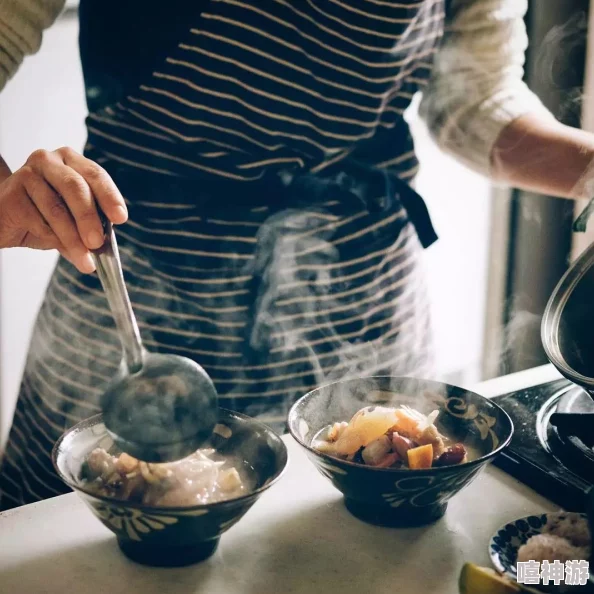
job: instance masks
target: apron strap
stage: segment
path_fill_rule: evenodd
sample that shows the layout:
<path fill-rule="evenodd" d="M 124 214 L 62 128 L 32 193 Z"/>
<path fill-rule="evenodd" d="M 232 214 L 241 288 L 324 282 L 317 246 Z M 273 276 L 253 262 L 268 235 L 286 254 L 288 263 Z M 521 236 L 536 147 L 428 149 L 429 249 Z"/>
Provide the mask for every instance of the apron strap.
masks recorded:
<path fill-rule="evenodd" d="M 426 204 L 423 198 L 408 184 L 396 177 L 392 176 L 385 176 L 388 178 L 387 182 L 388 196 L 396 196 L 400 201 L 407 212 L 411 222 L 415 228 L 418 236 L 423 248 L 427 248 L 437 241 L 438 237 L 435 230 Z"/>
<path fill-rule="evenodd" d="M 106 167 L 125 196 L 128 189 L 133 193 L 134 187 L 150 188 L 149 192 L 157 196 L 176 196 L 176 200 L 201 207 L 207 212 L 227 211 L 232 205 L 252 207 L 269 206 L 272 210 L 303 206 L 316 207 L 327 201 L 338 200 L 348 208 L 390 213 L 400 204 L 406 211 L 423 247 L 427 248 L 438 239 L 424 200 L 411 186 L 393 174 L 353 162 L 347 162 L 335 172 L 323 176 L 288 172 L 276 173 L 257 182 L 240 182 L 223 179 L 192 179 L 174 178 L 147 173 L 138 174 L 121 167 Z"/>

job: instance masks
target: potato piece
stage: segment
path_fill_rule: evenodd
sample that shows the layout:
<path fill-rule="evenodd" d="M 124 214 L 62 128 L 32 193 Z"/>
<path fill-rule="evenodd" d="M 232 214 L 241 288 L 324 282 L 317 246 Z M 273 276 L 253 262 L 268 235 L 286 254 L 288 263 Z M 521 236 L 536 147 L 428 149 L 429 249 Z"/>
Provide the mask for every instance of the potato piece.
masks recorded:
<path fill-rule="evenodd" d="M 139 462 L 138 460 L 125 453 L 122 453 L 117 460 L 116 465 L 117 470 L 122 474 L 127 474 L 132 472 L 138 468 Z"/>
<path fill-rule="evenodd" d="M 242 482 L 240 476 L 238 472 L 235 468 L 229 468 L 231 469 L 220 470 L 218 482 L 220 487 L 223 491 L 232 491 L 238 489 L 242 487 Z"/>
<path fill-rule="evenodd" d="M 439 433 L 435 425 L 428 425 L 420 434 L 416 440 L 419 445 L 424 445 L 431 444 L 433 447 L 433 453 L 435 459 L 439 458 L 445 451 L 445 445 L 442 437 Z"/>
<path fill-rule="evenodd" d="M 433 446 L 430 444 L 426 444 L 418 447 L 409 449 L 407 452 L 409 468 L 413 469 L 424 469 L 431 468 L 433 460 Z"/>
<path fill-rule="evenodd" d="M 372 442 L 364 448 L 361 455 L 366 465 L 376 466 L 390 451 L 392 446 L 391 441 L 387 436 L 383 435 L 382 437 Z"/>
<path fill-rule="evenodd" d="M 394 409 L 382 407 L 367 407 L 356 413 L 347 427 L 343 430 L 335 444 L 335 450 L 338 455 L 348 455 L 353 454 L 358 451 L 361 447 L 365 447 L 377 439 L 383 436 L 396 422 L 396 418 Z"/>

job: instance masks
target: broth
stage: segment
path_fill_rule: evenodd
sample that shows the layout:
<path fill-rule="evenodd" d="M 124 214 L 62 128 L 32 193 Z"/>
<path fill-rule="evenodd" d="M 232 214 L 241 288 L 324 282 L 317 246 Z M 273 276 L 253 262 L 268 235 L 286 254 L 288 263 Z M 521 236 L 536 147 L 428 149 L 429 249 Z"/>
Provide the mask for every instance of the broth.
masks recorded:
<path fill-rule="evenodd" d="M 102 448 L 95 448 L 84 463 L 81 477 L 84 487 L 93 494 L 134 502 L 156 507 L 183 507 L 207 504 L 232 499 L 250 492 L 256 487 L 255 471 L 244 460 L 231 456 L 224 456 L 211 449 L 202 449 L 179 461 L 170 463 L 155 464 L 139 461 L 125 453 L 113 455 Z"/>

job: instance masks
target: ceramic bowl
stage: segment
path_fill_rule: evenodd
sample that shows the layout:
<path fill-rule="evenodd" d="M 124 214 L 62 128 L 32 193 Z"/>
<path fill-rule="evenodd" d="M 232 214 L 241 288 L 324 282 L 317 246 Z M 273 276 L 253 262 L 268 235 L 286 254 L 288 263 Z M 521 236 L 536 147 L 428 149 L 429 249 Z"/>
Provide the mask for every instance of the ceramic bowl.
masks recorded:
<path fill-rule="evenodd" d="M 562 518 L 568 518 L 572 517 L 586 519 L 586 515 L 572 512 L 554 512 L 528 516 L 515 520 L 504 525 L 493 535 L 489 543 L 489 554 L 494 567 L 497 571 L 515 581 L 518 579 L 517 568 L 518 551 L 529 539 L 543 532 L 543 528 L 550 522 Z M 558 592 L 575 589 L 567 586 L 564 582 L 544 584 L 541 579 L 539 584 L 533 584 L 540 590 L 550 592 Z M 592 578 L 589 584 L 594 584 Z"/>
<path fill-rule="evenodd" d="M 101 447 L 112 453 L 118 453 L 99 415 L 85 420 L 64 433 L 55 445 L 52 455 L 54 466 L 61 479 L 80 496 L 99 520 L 116 535 L 120 548 L 127 557 L 142 564 L 156 566 L 181 566 L 201 561 L 211 556 L 217 548 L 221 535 L 238 522 L 264 492 L 278 481 L 288 462 L 288 454 L 284 442 L 271 429 L 249 417 L 220 408 L 219 421 L 208 447 L 214 447 L 219 454 L 235 456 L 243 460 L 255 478 L 255 488 L 245 495 L 229 500 L 184 508 L 164 507 L 152 507 L 113 498 L 97 496 L 87 489 L 80 478 L 83 463 L 94 448 Z"/>
<path fill-rule="evenodd" d="M 510 443 L 513 432 L 513 422 L 501 407 L 478 394 L 447 384 L 410 378 L 384 377 L 369 377 L 338 382 L 315 389 L 296 402 L 289 413 L 288 424 L 291 435 L 306 451 L 309 458 L 320 472 L 343 494 L 346 508 L 361 520 L 378 525 L 400 527 L 426 524 L 438 520 L 446 512 L 448 501 L 470 483 L 485 466 Z M 475 450 L 476 457 L 463 464 L 419 470 L 370 467 L 339 459 L 320 452 L 312 447 L 313 438 L 325 427 L 336 422 L 349 421 L 356 412 L 365 406 L 386 406 L 407 405 L 425 414 L 440 410 L 435 423 L 441 432 Z"/>

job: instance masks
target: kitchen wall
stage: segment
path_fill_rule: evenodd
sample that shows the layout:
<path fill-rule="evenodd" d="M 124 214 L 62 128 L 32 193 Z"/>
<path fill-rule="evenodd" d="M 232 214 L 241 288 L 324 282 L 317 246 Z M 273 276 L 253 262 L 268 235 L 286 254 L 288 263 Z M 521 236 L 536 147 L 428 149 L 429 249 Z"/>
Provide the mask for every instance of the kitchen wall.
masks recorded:
<path fill-rule="evenodd" d="M 436 338 L 438 371 L 441 378 L 462 385 L 470 385 L 481 379 L 488 285 L 492 218 L 492 186 L 487 180 L 463 167 L 452 158 L 441 153 L 431 140 L 425 127 L 413 108 L 408 115 L 422 167 L 417 182 L 417 191 L 425 198 L 440 240 L 428 249 L 426 253 Z M 494 254 L 494 258 L 505 259 L 505 253 Z"/>
<path fill-rule="evenodd" d="M 478 378 L 482 355 L 490 218 L 490 185 L 440 153 L 430 141 L 413 108 L 409 115 L 423 166 L 418 181 L 418 190 L 426 197 L 440 240 L 427 251 L 440 369 L 445 376 L 460 383 L 469 383 Z M 46 33 L 41 53 L 28 59 L 18 74 L 0 96 L 0 151 L 11 167 L 18 168 L 33 150 L 40 147 L 54 149 L 67 144 L 79 150 L 83 145 L 85 108 L 82 78 L 78 62 L 77 23 L 73 17 L 61 20 Z M 10 424 L 33 323 L 56 259 L 55 254 L 20 250 L 5 250 L 0 256 L 0 450 Z"/>
<path fill-rule="evenodd" d="M 76 18 L 61 18 L 46 34 L 41 52 L 26 60 L 20 71 L 0 95 L 0 152 L 13 170 L 21 166 L 31 152 L 37 148 L 56 149 L 66 144 L 81 150 L 85 137 L 84 120 L 86 113 L 82 75 L 79 67 L 77 42 L 78 26 Z M 44 292 L 57 258 L 55 253 L 13 249 L 0 251 L 0 450 L 11 420 L 32 326 Z"/>

